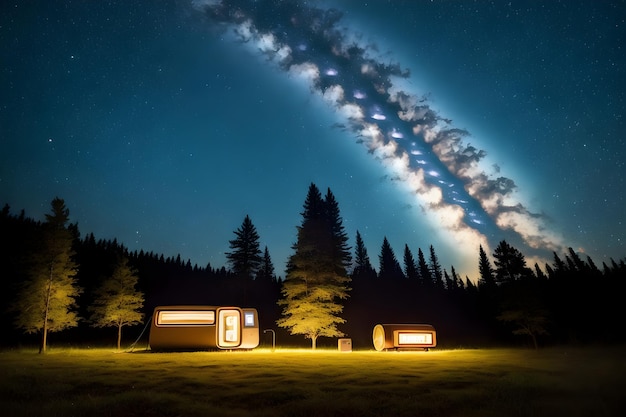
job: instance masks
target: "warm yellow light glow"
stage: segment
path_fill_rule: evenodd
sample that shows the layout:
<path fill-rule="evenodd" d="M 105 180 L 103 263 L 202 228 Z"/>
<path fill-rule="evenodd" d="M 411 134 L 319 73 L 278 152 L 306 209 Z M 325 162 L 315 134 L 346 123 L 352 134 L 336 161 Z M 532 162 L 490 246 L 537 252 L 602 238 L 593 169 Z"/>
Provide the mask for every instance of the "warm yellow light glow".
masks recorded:
<path fill-rule="evenodd" d="M 414 345 L 425 344 L 432 345 L 432 333 L 416 333 L 413 332 L 409 333 L 398 333 L 398 345 Z"/>
<path fill-rule="evenodd" d="M 240 314 L 239 310 L 227 310 L 223 309 L 219 310 L 218 317 L 219 323 L 218 327 L 219 331 L 218 342 L 218 346 L 223 347 L 237 347 L 240 343 Z"/>
<path fill-rule="evenodd" d="M 157 316 L 156 323 L 158 325 L 211 325 L 215 323 L 215 311 L 196 311 L 174 310 L 169 311 L 159 311 Z"/>

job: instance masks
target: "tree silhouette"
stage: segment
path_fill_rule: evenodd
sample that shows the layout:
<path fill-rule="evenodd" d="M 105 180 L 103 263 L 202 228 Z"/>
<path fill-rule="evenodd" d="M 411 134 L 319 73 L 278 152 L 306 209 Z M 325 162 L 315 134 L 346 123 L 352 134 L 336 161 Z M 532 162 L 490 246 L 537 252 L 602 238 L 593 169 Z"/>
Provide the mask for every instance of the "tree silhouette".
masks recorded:
<path fill-rule="evenodd" d="M 247 214 L 240 228 L 235 231 L 236 238 L 229 241 L 231 251 L 226 253 L 226 257 L 234 274 L 239 277 L 246 280 L 253 279 L 255 275 L 262 263 L 261 253 L 258 233 L 249 216 Z"/>
<path fill-rule="evenodd" d="M 379 258 L 380 267 L 379 270 L 379 277 L 383 279 L 400 279 L 405 278 L 404 274 L 400 265 L 391 246 L 388 241 L 386 237 L 384 237 Z"/>
<path fill-rule="evenodd" d="M 480 277 L 478 281 L 479 286 L 484 286 L 488 288 L 493 288 L 495 285 L 494 271 L 488 258 L 486 253 L 481 244 L 479 247 L 479 269 Z"/>
<path fill-rule="evenodd" d="M 256 275 L 256 279 L 263 282 L 275 282 L 277 279 L 275 273 L 275 269 L 267 246 L 265 246 L 262 261 L 259 269 Z"/>
<path fill-rule="evenodd" d="M 524 255 L 514 247 L 510 246 L 507 242 L 503 240 L 499 244 L 494 251 L 495 264 L 496 268 L 496 282 L 500 284 L 513 281 L 532 276 L 532 271 L 527 267 Z"/>
<path fill-rule="evenodd" d="M 501 313 L 496 317 L 499 321 L 513 324 L 514 327 L 512 333 L 516 335 L 526 335 L 530 337 L 533 343 L 534 349 L 538 348 L 537 336 L 548 334 L 549 312 L 545 307 L 537 284 L 542 282 L 537 280 L 525 279 L 526 280 L 510 281 L 506 282 L 501 289 L 503 292 L 501 299 Z"/>
<path fill-rule="evenodd" d="M 421 280 L 422 286 L 428 287 L 433 285 L 433 279 L 429 268 L 421 248 L 418 248 L 418 268 Z"/>
<path fill-rule="evenodd" d="M 369 279 L 376 278 L 376 272 L 372 266 L 369 258 L 368 253 L 358 229 L 356 233 L 355 244 L 355 264 L 352 273 L 352 280 L 365 280 Z"/>
<path fill-rule="evenodd" d="M 73 259 L 74 253 L 72 247 L 74 236 L 66 225 L 69 219 L 69 212 L 63 200 L 57 197 L 51 201 L 52 214 L 46 214 L 46 222 L 42 225 L 39 246 L 32 256 L 29 277 L 23 284 L 18 294 L 13 309 L 17 314 L 14 324 L 28 333 L 41 332 L 41 338 L 39 352 L 44 354 L 47 350 L 47 340 L 48 332 L 55 332 L 77 326 L 79 318 L 75 310 L 77 297 L 82 293 L 76 281 L 77 266 Z"/>
<path fill-rule="evenodd" d="M 434 247 L 431 245 L 429 249 L 430 253 L 430 268 L 434 281 L 435 287 L 439 289 L 443 289 L 444 285 L 443 284 L 443 280 L 441 268 L 437 255 L 436 255 Z"/>
<path fill-rule="evenodd" d="M 289 258 L 287 275 L 283 283 L 282 292 L 284 298 L 279 301 L 279 305 L 283 306 L 282 318 L 277 321 L 278 325 L 289 330 L 291 334 L 301 334 L 311 340 L 313 350 L 319 337 L 338 337 L 344 335 L 336 326 L 346 321 L 340 317 L 344 307 L 339 301 L 348 297 L 348 284 L 350 280 L 347 274 L 346 267 L 350 260 L 348 251 L 346 255 L 345 237 L 338 207 L 329 189 L 326 200 L 323 199 L 316 185 L 311 183 L 304 205 L 302 224 L 297 229 L 297 241 L 294 245 L 294 254 Z"/>
<path fill-rule="evenodd" d="M 93 327 L 117 327 L 117 350 L 121 349 L 122 330 L 123 326 L 130 326 L 142 323 L 143 315 L 140 311 L 144 303 L 144 294 L 136 289 L 138 281 L 137 271 L 130 266 L 126 257 L 120 257 L 115 266 L 112 275 L 106 278 L 94 292 L 94 300 L 88 311 L 92 313 L 90 319 Z"/>
<path fill-rule="evenodd" d="M 416 263 L 410 250 L 407 243 L 405 244 L 403 261 L 405 267 L 404 272 L 406 277 L 410 280 L 415 282 L 419 282 L 419 274 Z"/>

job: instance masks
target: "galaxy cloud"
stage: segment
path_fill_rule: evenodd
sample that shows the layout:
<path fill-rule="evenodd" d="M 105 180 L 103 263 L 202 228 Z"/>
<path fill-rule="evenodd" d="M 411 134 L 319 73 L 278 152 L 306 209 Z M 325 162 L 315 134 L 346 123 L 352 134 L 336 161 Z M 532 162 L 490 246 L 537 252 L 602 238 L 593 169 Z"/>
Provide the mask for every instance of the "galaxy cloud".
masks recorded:
<path fill-rule="evenodd" d="M 221 1 L 196 1 L 193 6 L 207 17 L 209 24 L 218 26 L 246 47 L 253 47 L 268 65 L 274 65 L 288 76 L 302 79 L 315 95 L 320 95 L 342 116 L 344 123 L 338 126 L 356 138 L 371 155 L 387 167 L 401 187 L 416 196 L 415 216 L 426 216 L 458 246 L 476 254 L 479 243 L 488 253 L 503 237 L 515 245 L 523 245 L 531 260 L 546 259 L 552 251 L 565 251 L 563 239 L 550 229 L 547 216 L 530 210 L 520 197 L 514 180 L 501 175 L 497 165 L 486 163 L 487 152 L 472 145 L 470 132 L 454 126 L 451 120 L 434 110 L 422 92 L 410 91 L 410 71 L 380 55 L 376 46 L 363 40 L 364 36 L 343 24 L 341 11 L 310 6 L 305 2 L 225 0 Z"/>

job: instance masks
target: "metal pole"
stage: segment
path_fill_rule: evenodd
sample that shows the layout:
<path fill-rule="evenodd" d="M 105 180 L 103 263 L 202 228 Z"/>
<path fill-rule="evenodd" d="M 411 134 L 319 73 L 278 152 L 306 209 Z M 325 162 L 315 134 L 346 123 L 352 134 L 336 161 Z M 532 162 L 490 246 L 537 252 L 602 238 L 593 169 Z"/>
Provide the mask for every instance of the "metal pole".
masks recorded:
<path fill-rule="evenodd" d="M 272 334 L 272 353 L 275 349 L 275 331 L 272 329 L 267 329 L 262 332 L 264 333 L 271 332 Z"/>

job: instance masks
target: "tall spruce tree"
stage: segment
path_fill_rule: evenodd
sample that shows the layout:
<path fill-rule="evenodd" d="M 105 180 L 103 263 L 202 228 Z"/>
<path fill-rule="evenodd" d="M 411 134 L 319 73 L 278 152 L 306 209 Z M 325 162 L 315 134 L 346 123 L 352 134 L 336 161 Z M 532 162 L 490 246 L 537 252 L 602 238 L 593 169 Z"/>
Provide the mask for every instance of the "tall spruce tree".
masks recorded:
<path fill-rule="evenodd" d="M 232 271 L 237 277 L 248 280 L 253 279 L 262 263 L 263 259 L 261 253 L 259 239 L 259 235 L 249 216 L 247 214 L 240 227 L 234 232 L 237 238 L 229 241 L 231 251 L 226 253 L 226 257 L 231 267 Z"/>
<path fill-rule="evenodd" d="M 372 266 L 365 246 L 361 236 L 358 229 L 356 233 L 355 244 L 355 258 L 354 267 L 352 273 L 352 279 L 357 280 L 372 279 L 377 277 L 376 272 Z"/>
<path fill-rule="evenodd" d="M 481 244 L 479 247 L 479 269 L 480 277 L 478 283 L 480 287 L 487 288 L 491 288 L 495 286 L 494 271 L 488 258 L 486 253 Z"/>
<path fill-rule="evenodd" d="M 79 238 L 66 226 L 69 220 L 69 209 L 66 208 L 64 200 L 57 197 L 51 201 L 52 214 L 46 214 L 46 221 L 41 227 L 39 244 L 31 259 L 29 277 L 22 285 L 12 308 L 16 314 L 14 325 L 28 333 L 40 332 L 41 336 L 39 349 L 39 353 L 45 353 L 47 349 L 47 338 L 49 332 L 57 332 L 78 325 L 79 318 L 76 310 L 76 300 L 82 291 L 77 284 L 76 275 L 78 267 L 73 259 L 75 253 L 72 247 L 74 238 Z"/>
<path fill-rule="evenodd" d="M 405 244 L 404 253 L 404 259 L 403 257 L 405 267 L 404 272 L 406 277 L 411 280 L 418 282 L 419 280 L 419 272 L 416 264 L 412 254 L 407 244 Z"/>
<path fill-rule="evenodd" d="M 275 273 L 275 269 L 267 246 L 265 246 L 264 251 L 263 259 L 260 267 L 257 273 L 256 278 L 258 280 L 266 282 L 276 282 L 277 279 Z"/>
<path fill-rule="evenodd" d="M 93 327 L 117 327 L 117 350 L 121 349 L 122 330 L 123 326 L 130 326 L 142 323 L 144 314 L 140 312 L 144 303 L 144 294 L 136 288 L 138 281 L 137 271 L 131 267 L 126 257 L 119 257 L 114 268 L 112 275 L 106 278 L 94 292 L 94 302 L 89 308 L 91 315 L 90 319 Z"/>
<path fill-rule="evenodd" d="M 315 350 L 318 337 L 339 337 L 343 335 L 336 325 L 346 322 L 340 315 L 344 309 L 341 301 L 348 297 L 348 285 L 350 281 L 346 269 L 350 259 L 338 206 L 330 190 L 324 200 L 315 184 L 311 184 L 304 204 L 301 226 L 297 227 L 297 242 L 293 245 L 294 253 L 289 257 L 287 273 L 281 290 L 283 297 L 278 303 L 283 307 L 282 316 L 277 322 L 279 326 L 288 329 L 291 334 L 301 334 L 310 340 Z"/>
<path fill-rule="evenodd" d="M 379 272 L 379 277 L 383 279 L 400 279 L 405 278 L 404 274 L 400 265 L 391 246 L 385 236 L 381 248 L 381 252 L 379 256 L 380 269 Z"/>
<path fill-rule="evenodd" d="M 430 255 L 430 268 L 434 281 L 436 288 L 440 289 L 444 288 L 442 272 L 441 266 L 435 251 L 434 247 L 431 245 L 429 249 Z"/>
<path fill-rule="evenodd" d="M 423 253 L 421 249 L 422 248 L 418 248 L 418 268 L 421 280 L 421 284 L 426 287 L 433 286 L 433 280 L 431 272 L 426 261 Z"/>

